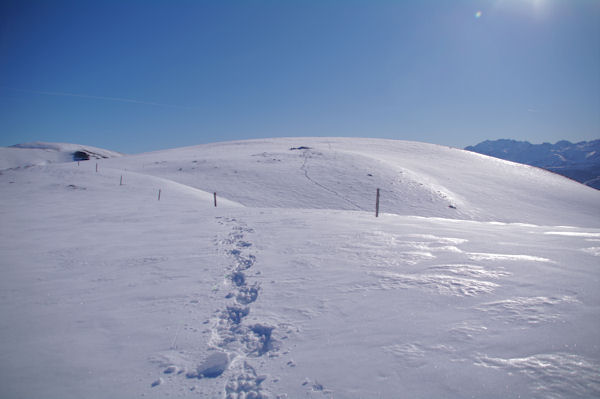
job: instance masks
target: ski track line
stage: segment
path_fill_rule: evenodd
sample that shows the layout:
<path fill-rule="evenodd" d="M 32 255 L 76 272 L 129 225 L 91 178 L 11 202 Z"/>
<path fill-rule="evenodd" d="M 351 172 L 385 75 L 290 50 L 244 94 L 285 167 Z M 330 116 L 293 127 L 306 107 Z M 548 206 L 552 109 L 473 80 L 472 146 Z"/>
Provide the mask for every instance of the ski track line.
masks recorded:
<path fill-rule="evenodd" d="M 305 177 L 312 183 L 321 188 L 329 192 L 350 204 L 359 210 L 364 211 L 364 209 L 357 204 L 347 198 L 344 197 L 337 192 L 321 184 L 314 180 L 309 176 L 308 171 L 307 164 L 310 157 L 309 154 L 310 150 L 304 150 L 302 156 L 304 159 L 302 166 L 300 168 L 304 173 Z"/>

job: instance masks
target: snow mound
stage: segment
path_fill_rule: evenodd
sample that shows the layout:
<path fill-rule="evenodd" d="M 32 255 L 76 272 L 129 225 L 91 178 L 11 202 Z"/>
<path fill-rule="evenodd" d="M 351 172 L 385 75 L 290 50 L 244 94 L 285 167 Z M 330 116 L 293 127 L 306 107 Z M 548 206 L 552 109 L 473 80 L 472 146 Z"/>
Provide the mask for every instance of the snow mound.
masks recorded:
<path fill-rule="evenodd" d="M 119 157 L 124 155 L 116 152 L 89 146 L 75 144 L 59 143 L 32 142 L 6 147 L 0 147 L 0 170 L 30 167 L 44 165 L 51 163 L 57 163 L 77 161 L 83 161 L 93 159 L 104 159 L 108 158 Z"/>

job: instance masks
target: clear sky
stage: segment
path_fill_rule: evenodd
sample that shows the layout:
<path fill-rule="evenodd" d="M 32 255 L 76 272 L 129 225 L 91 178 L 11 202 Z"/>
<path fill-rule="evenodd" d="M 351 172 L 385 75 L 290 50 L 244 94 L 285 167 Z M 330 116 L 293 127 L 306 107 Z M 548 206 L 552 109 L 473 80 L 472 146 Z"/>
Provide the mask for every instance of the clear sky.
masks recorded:
<path fill-rule="evenodd" d="M 75 0 L 3 0 L 0 6 L 0 146 L 35 141 L 72 142 L 132 153 L 226 140 L 289 136 L 357 136 L 414 140 L 462 147 L 488 139 L 511 138 L 533 142 L 578 141 L 600 138 L 600 0 L 399 0 L 229 1 Z"/>

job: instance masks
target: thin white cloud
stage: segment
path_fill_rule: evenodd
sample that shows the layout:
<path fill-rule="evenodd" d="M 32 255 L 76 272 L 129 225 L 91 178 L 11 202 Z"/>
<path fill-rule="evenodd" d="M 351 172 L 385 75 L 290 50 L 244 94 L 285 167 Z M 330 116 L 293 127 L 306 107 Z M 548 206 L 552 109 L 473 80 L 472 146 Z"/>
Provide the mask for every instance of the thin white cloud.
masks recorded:
<path fill-rule="evenodd" d="M 28 90 L 13 88 L 4 87 L 4 88 L 20 92 L 27 93 L 37 94 L 42 95 L 66 97 L 72 97 L 90 99 L 107 101 L 138 104 L 162 107 L 182 109 L 187 109 L 189 110 L 197 108 L 195 107 L 185 106 L 179 105 L 159 103 L 126 98 L 112 97 L 98 96 L 83 94 L 60 92 L 43 91 L 33 90 Z"/>

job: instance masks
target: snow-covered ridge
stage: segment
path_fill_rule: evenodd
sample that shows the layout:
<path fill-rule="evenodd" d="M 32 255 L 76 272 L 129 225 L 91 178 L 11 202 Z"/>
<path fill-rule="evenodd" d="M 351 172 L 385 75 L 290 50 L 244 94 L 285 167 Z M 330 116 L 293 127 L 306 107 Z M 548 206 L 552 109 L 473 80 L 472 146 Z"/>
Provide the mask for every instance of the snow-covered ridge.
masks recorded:
<path fill-rule="evenodd" d="M 598 224 L 600 194 L 563 177 L 532 167 L 483 156 L 474 152 L 430 144 L 392 140 L 349 138 L 319 138 L 299 137 L 214 143 L 127 156 L 111 151 L 83 145 L 56 143 L 32 143 L 0 148 L 0 170 L 11 169 L 90 159 L 101 160 L 102 166 L 118 171 L 150 176 L 181 184 L 211 194 L 216 191 L 220 197 L 248 207 L 263 207 L 373 211 L 375 191 L 381 189 L 380 211 L 386 213 L 467 220 L 562 225 L 573 223 L 583 226 Z"/>
<path fill-rule="evenodd" d="M 213 192 L 249 207 L 265 207 L 373 211 L 376 188 L 381 189 L 381 212 L 458 219 L 544 224 L 597 223 L 600 212 L 600 193 L 562 177 L 543 170 L 479 155 L 468 151 L 431 144 L 391 140 L 347 138 L 281 138 L 208 144 L 129 156 L 108 161 L 110 166 L 165 178 L 209 192 Z"/>
<path fill-rule="evenodd" d="M 9 147 L 0 147 L 0 170 L 37 166 L 52 163 L 79 161 L 93 159 L 103 159 L 122 156 L 123 154 L 91 146 L 63 143 L 32 142 L 32 143 L 17 144 Z"/>

